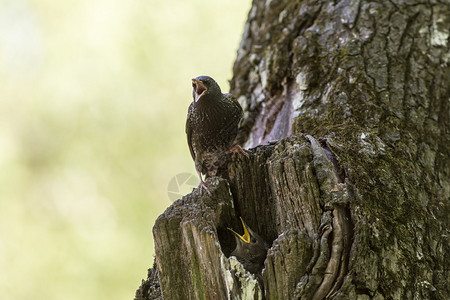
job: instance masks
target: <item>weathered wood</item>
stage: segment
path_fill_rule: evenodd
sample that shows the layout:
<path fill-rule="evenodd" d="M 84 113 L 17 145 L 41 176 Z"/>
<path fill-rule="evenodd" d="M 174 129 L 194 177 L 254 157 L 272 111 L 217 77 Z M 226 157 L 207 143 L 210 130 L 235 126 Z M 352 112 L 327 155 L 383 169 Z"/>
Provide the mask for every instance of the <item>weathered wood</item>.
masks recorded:
<path fill-rule="evenodd" d="M 200 197 L 198 193 L 188 195 L 177 201 L 164 212 L 157 220 L 153 229 L 155 241 L 156 259 L 159 271 L 160 282 L 164 298 L 169 299 L 181 299 L 185 298 L 194 299 L 225 299 L 227 294 L 227 287 L 225 279 L 222 273 L 220 244 L 218 242 L 218 230 L 223 229 L 230 225 L 228 220 L 232 220 L 233 204 L 226 181 L 215 178 L 216 182 L 207 181 L 208 184 L 218 184 L 217 188 L 213 190 L 212 197 Z"/>
<path fill-rule="evenodd" d="M 240 156 L 229 165 L 230 183 L 223 179 L 215 178 L 208 179 L 207 183 L 211 186 L 212 196 L 205 195 L 201 196 L 196 191 L 177 201 L 158 218 L 153 229 L 155 238 L 156 256 L 162 293 L 166 299 L 182 299 L 186 297 L 193 299 L 249 299 L 249 294 L 256 299 L 262 298 L 262 285 L 237 262 L 227 258 L 234 247 L 232 235 L 225 228 L 230 227 L 239 228 L 237 215 L 244 218 L 248 224 L 273 246 L 270 250 L 265 265 L 266 269 L 262 276 L 267 297 L 271 299 L 284 299 L 293 297 L 298 282 L 308 272 L 312 272 L 318 263 L 322 265 L 320 273 L 314 275 L 318 285 L 325 269 L 325 261 L 314 262 L 324 255 L 330 256 L 328 242 L 321 246 L 319 241 L 324 233 L 321 226 L 321 219 L 325 219 L 329 227 L 341 228 L 337 224 L 344 222 L 329 213 L 336 210 L 336 205 L 344 207 L 349 202 L 341 197 L 337 200 L 320 190 L 321 184 L 342 194 L 343 187 L 338 188 L 335 174 L 334 167 L 313 137 L 308 137 L 315 143 L 313 147 L 308 139 L 292 137 L 281 141 L 273 145 L 259 147 L 247 156 Z M 339 267 L 349 264 L 346 259 L 341 259 L 344 248 L 343 238 L 336 234 L 332 242 L 339 245 L 338 253 L 332 257 L 343 263 L 335 265 L 334 279 L 338 274 Z M 330 280 L 324 289 L 327 293 L 335 281 Z M 317 246 L 314 255 L 313 246 L 314 242 Z M 321 183 L 316 174 L 320 174 Z"/>
<path fill-rule="evenodd" d="M 210 178 L 207 183 L 213 186 L 213 197 L 201 197 L 195 192 L 174 203 L 157 221 L 153 230 L 161 288 L 165 299 L 260 299 L 264 296 L 269 299 L 450 299 L 448 256 L 448 220 L 450 192 L 450 171 L 448 160 L 450 155 L 449 112 L 450 85 L 449 42 L 450 4 L 441 2 L 399 1 L 270 1 L 254 0 L 234 67 L 231 92 L 238 97 L 245 111 L 238 142 L 252 148 L 249 156 L 236 156 L 228 166 L 229 179 Z M 243 270 L 241 265 L 229 256 L 234 247 L 234 239 L 226 228 L 239 228 L 239 216 L 271 245 L 262 275 L 254 276 Z"/>
<path fill-rule="evenodd" d="M 156 265 L 156 261 L 154 261 L 153 267 L 148 270 L 147 280 L 142 280 L 141 285 L 136 292 L 135 300 L 146 300 L 150 299 L 155 300 L 163 300 L 162 295 L 161 288 L 159 283 L 158 270 Z"/>

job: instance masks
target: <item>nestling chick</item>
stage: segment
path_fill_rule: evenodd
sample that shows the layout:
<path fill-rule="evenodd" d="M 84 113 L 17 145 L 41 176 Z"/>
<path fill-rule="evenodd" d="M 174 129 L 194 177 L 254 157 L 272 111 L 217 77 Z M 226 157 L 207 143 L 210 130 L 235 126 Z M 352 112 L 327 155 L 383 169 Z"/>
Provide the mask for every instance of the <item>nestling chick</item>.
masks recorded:
<path fill-rule="evenodd" d="M 208 76 L 201 76 L 192 79 L 193 93 L 193 102 L 189 105 L 186 128 L 187 139 L 190 151 L 195 163 L 195 167 L 200 179 L 200 195 L 203 189 L 210 193 L 202 178 L 202 173 L 206 175 L 205 177 L 216 176 L 219 169 L 227 163 L 227 151 L 230 149 L 238 131 L 238 125 L 243 113 L 242 109 L 237 100 L 230 94 L 222 94 L 221 89 L 214 79 Z"/>
<path fill-rule="evenodd" d="M 231 256 L 235 256 L 239 262 L 243 265 L 246 270 L 254 274 L 258 274 L 263 268 L 265 259 L 267 254 L 268 246 L 264 240 L 257 234 L 248 227 L 241 218 L 242 226 L 243 224 L 244 234 L 240 235 L 232 229 L 228 228 L 235 236 L 237 246 L 231 254 Z"/>

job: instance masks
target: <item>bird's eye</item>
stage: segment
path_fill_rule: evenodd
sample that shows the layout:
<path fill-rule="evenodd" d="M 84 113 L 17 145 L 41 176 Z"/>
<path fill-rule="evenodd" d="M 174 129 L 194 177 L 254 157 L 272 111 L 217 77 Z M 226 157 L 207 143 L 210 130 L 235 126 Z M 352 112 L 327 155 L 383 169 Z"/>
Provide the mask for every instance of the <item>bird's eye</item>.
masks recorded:
<path fill-rule="evenodd" d="M 251 241 L 252 243 L 256 243 L 256 239 L 254 238 L 252 238 Z"/>

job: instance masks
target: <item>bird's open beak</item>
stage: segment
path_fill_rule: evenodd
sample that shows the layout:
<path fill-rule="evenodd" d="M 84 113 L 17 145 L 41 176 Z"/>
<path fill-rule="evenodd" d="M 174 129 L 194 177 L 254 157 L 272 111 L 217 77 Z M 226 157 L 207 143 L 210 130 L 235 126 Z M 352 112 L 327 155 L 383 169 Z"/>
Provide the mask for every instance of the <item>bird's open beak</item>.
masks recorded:
<path fill-rule="evenodd" d="M 206 91 L 207 89 L 204 84 L 200 81 L 196 79 L 192 79 L 193 89 L 194 87 L 195 93 L 194 101 L 197 102 L 200 98 Z"/>
<path fill-rule="evenodd" d="M 250 235 L 248 231 L 242 218 L 240 218 L 241 221 L 243 226 L 244 232 L 244 234 L 242 235 L 239 234 L 230 228 L 227 229 L 229 230 L 243 241 L 248 244 L 250 243 Z"/>

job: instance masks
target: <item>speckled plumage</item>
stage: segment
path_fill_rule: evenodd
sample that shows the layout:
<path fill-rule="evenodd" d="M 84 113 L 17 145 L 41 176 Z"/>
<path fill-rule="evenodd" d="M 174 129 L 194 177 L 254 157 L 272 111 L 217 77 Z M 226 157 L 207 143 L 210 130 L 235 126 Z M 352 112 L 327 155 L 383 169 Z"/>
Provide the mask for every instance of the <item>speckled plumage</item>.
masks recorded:
<path fill-rule="evenodd" d="M 238 125 L 243 113 L 242 109 L 238 102 L 231 94 L 222 94 L 219 86 L 211 77 L 205 76 L 199 76 L 193 80 L 193 96 L 194 100 L 189 107 L 186 125 L 186 129 L 187 139 L 190 151 L 195 163 L 195 167 L 200 177 L 201 181 L 200 187 L 207 189 L 201 177 L 201 173 L 206 174 L 206 177 L 212 176 L 216 176 L 219 169 L 225 165 L 227 160 L 227 151 L 230 149 L 238 131 Z"/>

